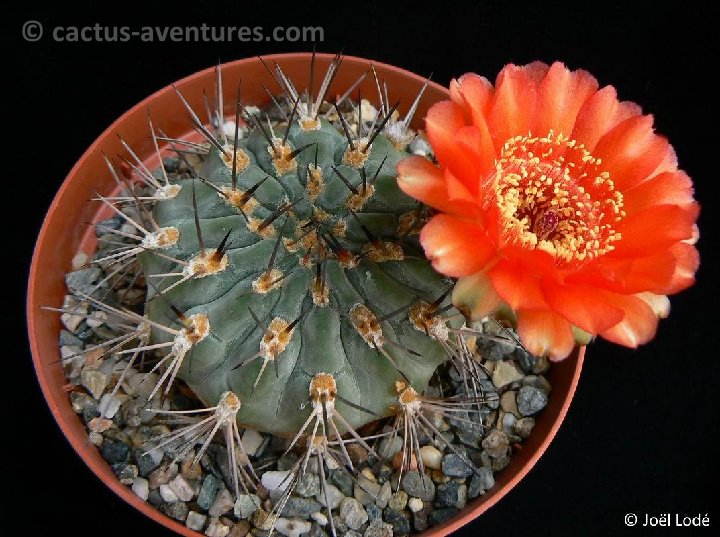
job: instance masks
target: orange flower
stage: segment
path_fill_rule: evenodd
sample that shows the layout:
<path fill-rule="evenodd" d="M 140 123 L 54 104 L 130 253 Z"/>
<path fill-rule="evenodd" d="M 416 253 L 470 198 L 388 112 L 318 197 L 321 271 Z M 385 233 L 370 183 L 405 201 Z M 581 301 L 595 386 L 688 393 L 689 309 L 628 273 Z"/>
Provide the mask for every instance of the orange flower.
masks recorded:
<path fill-rule="evenodd" d="M 409 157 L 398 164 L 399 184 L 406 193 L 440 211 L 424 227 L 419 238 L 437 271 L 459 279 L 452 296 L 456 305 L 469 308 L 475 320 L 502 310 L 516 321 L 521 340 L 530 352 L 556 359 L 566 358 L 576 343 L 587 343 L 594 334 L 632 348 L 653 338 L 659 318 L 669 314 L 668 296 L 691 285 L 700 260 L 695 246 L 699 205 L 694 201 L 691 179 L 678 168 L 674 151 L 666 139 L 653 133 L 653 116 L 643 115 L 637 104 L 618 101 L 614 87 L 599 88 L 597 80 L 585 71 L 570 71 L 562 64 L 535 63 L 524 66 L 507 65 L 499 75 L 494 88 L 487 79 L 471 73 L 451 82 L 451 99 L 432 106 L 426 118 L 426 127 L 439 167 L 420 157 Z"/>

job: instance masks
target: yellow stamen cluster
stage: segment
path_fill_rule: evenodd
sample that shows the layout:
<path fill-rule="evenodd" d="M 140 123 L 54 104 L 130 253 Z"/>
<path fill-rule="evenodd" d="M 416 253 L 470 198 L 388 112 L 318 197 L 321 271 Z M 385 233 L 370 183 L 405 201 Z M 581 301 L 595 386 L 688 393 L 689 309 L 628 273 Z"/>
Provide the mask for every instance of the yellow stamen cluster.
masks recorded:
<path fill-rule="evenodd" d="M 616 190 L 608 172 L 602 170 L 600 159 L 592 156 L 584 146 L 561 135 L 555 136 L 551 131 L 547 137 L 518 136 L 507 141 L 496 164 L 494 186 L 486 203 L 496 205 L 500 212 L 501 231 L 508 242 L 518 243 L 525 247 L 544 251 L 552 255 L 559 264 L 592 260 L 614 249 L 613 243 L 622 238 L 615 228 L 625 215 L 622 194 Z"/>

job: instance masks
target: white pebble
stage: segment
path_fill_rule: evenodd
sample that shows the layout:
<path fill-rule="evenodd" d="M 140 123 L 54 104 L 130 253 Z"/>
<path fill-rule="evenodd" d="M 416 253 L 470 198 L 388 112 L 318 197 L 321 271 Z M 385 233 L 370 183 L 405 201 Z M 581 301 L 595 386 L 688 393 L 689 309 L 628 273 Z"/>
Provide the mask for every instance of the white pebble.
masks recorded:
<path fill-rule="evenodd" d="M 159 376 L 155 373 L 150 373 L 146 374 L 139 374 L 127 379 L 124 384 L 129 388 L 129 395 L 132 395 L 140 397 L 148 397 L 159 380 Z"/>
<path fill-rule="evenodd" d="M 303 534 L 309 532 L 311 528 L 311 524 L 309 521 L 298 519 L 289 519 L 281 517 L 277 519 L 275 526 L 276 530 L 287 537 L 298 537 Z"/>
<path fill-rule="evenodd" d="M 311 518 L 319 525 L 324 527 L 328 522 L 328 518 L 322 512 L 318 511 L 318 512 L 311 514 Z"/>
<path fill-rule="evenodd" d="M 84 368 L 81 373 L 81 382 L 84 387 L 88 389 L 88 390 L 95 399 L 100 399 L 107 385 L 108 381 L 107 375 L 99 371 Z"/>
<path fill-rule="evenodd" d="M 520 372 L 513 362 L 509 361 L 498 361 L 492 375 L 492 383 L 498 388 L 502 388 L 508 384 L 522 380 L 524 375 Z"/>
<path fill-rule="evenodd" d="M 315 496 L 318 502 L 325 507 L 328 507 L 328 503 L 331 510 L 339 507 L 342 501 L 345 497 L 344 495 L 338 488 L 331 484 L 326 484 L 324 493 L 323 490 Z M 327 495 L 327 505 L 325 499 Z"/>
<path fill-rule="evenodd" d="M 205 531 L 205 535 L 209 537 L 225 537 L 230 531 L 230 527 L 225 525 L 217 518 L 212 518 Z"/>
<path fill-rule="evenodd" d="M 224 514 L 234 507 L 235 502 L 231 494 L 227 489 L 223 489 L 215 498 L 208 512 L 211 517 L 218 517 Z"/>
<path fill-rule="evenodd" d="M 502 409 L 506 412 L 513 413 L 516 417 L 520 416 L 517 405 L 516 401 L 517 391 L 506 391 L 501 397 L 500 404 Z"/>
<path fill-rule="evenodd" d="M 291 471 L 268 471 L 263 474 L 261 480 L 262 485 L 269 491 L 276 490 L 286 490 L 292 480 L 293 479 L 287 478 Z"/>
<path fill-rule="evenodd" d="M 194 489 L 181 474 L 178 474 L 168 485 L 173 491 L 177 496 L 179 500 L 187 502 L 193 499 L 194 493 Z"/>
<path fill-rule="evenodd" d="M 88 256 L 85 252 L 80 252 L 74 256 L 72 260 L 72 267 L 73 271 L 78 270 L 84 267 L 88 260 Z"/>
<path fill-rule="evenodd" d="M 420 511 L 423 507 L 423 502 L 420 498 L 412 497 L 408 502 L 408 507 L 410 511 L 414 513 Z"/>
<path fill-rule="evenodd" d="M 186 519 L 186 527 L 193 530 L 197 531 L 201 531 L 203 528 L 207 519 L 207 516 L 194 511 L 190 511 Z"/>
<path fill-rule="evenodd" d="M 162 461 L 164 456 L 164 452 L 163 449 L 152 449 L 146 452 L 146 453 L 150 455 L 156 465 L 159 465 Z"/>
<path fill-rule="evenodd" d="M 243 447 L 248 455 L 255 455 L 258 450 L 263 442 L 263 436 L 259 434 L 256 430 L 251 429 L 247 429 L 242 436 L 242 443 Z"/>
<path fill-rule="evenodd" d="M 420 452 L 421 458 L 425 466 L 432 469 L 440 469 L 443 455 L 437 448 L 431 445 L 421 447 Z"/>
<path fill-rule="evenodd" d="M 135 494 L 143 500 L 147 500 L 149 493 L 149 484 L 148 480 L 141 477 L 137 477 L 133 482 L 131 489 Z"/>
<path fill-rule="evenodd" d="M 170 486 L 166 484 L 162 484 L 159 488 L 160 495 L 165 502 L 169 503 L 178 501 L 178 497 L 174 491 Z"/>
<path fill-rule="evenodd" d="M 88 317 L 86 321 L 89 326 L 93 328 L 97 328 L 104 324 L 107 320 L 107 313 L 100 311 L 96 311 L 89 317 Z"/>
<path fill-rule="evenodd" d="M 69 310 L 78 314 L 64 313 L 61 316 L 61 323 L 65 326 L 67 330 L 74 333 L 85 318 L 81 314 L 87 313 L 88 309 L 88 305 L 83 303 L 69 308 Z"/>
<path fill-rule="evenodd" d="M 511 413 L 507 413 L 503 415 L 502 426 L 502 430 L 509 434 L 513 432 L 513 429 L 517 419 L 515 415 Z"/>

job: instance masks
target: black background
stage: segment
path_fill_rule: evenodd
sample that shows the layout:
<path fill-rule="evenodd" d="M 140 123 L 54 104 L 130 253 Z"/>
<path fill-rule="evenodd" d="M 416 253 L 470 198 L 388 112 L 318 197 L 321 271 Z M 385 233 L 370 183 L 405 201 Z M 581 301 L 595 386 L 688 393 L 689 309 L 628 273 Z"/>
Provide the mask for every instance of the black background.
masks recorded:
<path fill-rule="evenodd" d="M 720 364 L 718 353 L 718 213 L 714 188 L 719 179 L 718 85 L 708 79 L 718 69 L 718 9 L 690 3 L 634 2 L 633 9 L 603 2 L 576 2 L 562 7 L 536 1 L 531 7 L 512 2 L 482 2 L 464 7 L 455 2 L 374 5 L 370 2 L 347 2 L 342 6 L 305 0 L 287 7 L 274 2 L 202 2 L 131 6 L 126 2 L 42 8 L 22 3 L 3 25 L 4 152 L 2 242 L 6 282 L 18 276 L 4 291 L 2 340 L 18 350 L 2 352 L 2 447 L 0 488 L 9 498 L 0 503 L 0 534 L 19 523 L 23 533 L 72 532 L 77 536 L 166 535 L 171 534 L 119 500 L 92 475 L 61 436 L 36 384 L 24 333 L 23 299 L 31 250 L 45 211 L 65 175 L 90 143 L 119 115 L 153 91 L 216 62 L 275 52 L 311 50 L 311 43 L 54 43 L 47 31 L 54 26 L 113 25 L 175 25 L 324 26 L 325 40 L 317 49 L 372 58 L 427 75 L 445 86 L 452 77 L 471 70 L 492 78 L 505 63 L 563 60 L 572 68 L 586 68 L 604 84 L 615 84 L 621 98 L 637 102 L 656 117 L 656 129 L 671 139 L 683 167 L 696 182 L 696 196 L 704 208 L 700 219 L 702 264 L 696 286 L 672 299 L 673 312 L 652 343 L 634 352 L 598 341 L 591 346 L 578 390 L 564 425 L 545 455 L 527 477 L 496 506 L 457 534 L 588 535 L 695 533 L 699 530 L 624 528 L 623 517 L 627 512 L 709 514 L 714 528 L 720 524 L 717 498 Z M 21 25 L 32 18 L 44 24 L 47 34 L 36 44 L 21 40 Z"/>

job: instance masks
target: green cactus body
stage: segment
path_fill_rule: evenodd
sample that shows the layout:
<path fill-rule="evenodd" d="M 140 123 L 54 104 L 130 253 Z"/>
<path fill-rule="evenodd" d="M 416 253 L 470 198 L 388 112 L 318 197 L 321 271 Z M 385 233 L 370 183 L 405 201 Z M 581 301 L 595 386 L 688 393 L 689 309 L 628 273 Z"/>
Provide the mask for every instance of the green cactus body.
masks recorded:
<path fill-rule="evenodd" d="M 310 381 L 317 373 L 331 373 L 337 381 L 338 394 L 375 414 L 370 414 L 339 401 L 338 408 L 353 428 L 390 414 L 397 401 L 396 381 L 406 378 L 421 393 L 437 366 L 448 358 L 444 349 L 435 339 L 416 327 L 408 315 L 409 306 L 419 301 L 434 302 L 449 285 L 424 259 L 417 240 L 418 205 L 397 188 L 395 166 L 406 150 L 397 150 L 383 134 L 378 135 L 365 153 L 361 149 L 366 140 L 356 140 L 354 150 L 336 127 L 324 120 L 293 122 L 283 146 L 284 132 L 274 134 L 279 158 L 258 127 L 237 144 L 237 190 L 231 191 L 232 161 L 214 146 L 198 170 L 199 179 L 182 179 L 176 183 L 182 188 L 175 198 L 157 202 L 152 215 L 159 226 L 178 229 L 179 240 L 162 254 L 188 262 L 199 257 L 200 246 L 196 230 L 193 189 L 207 260 L 228 234 L 226 253 L 205 276 L 200 273 L 159 296 L 151 291 L 145 308 L 148 319 L 165 326 L 179 326 L 171 304 L 191 319 L 197 314 L 207 315 L 210 330 L 191 345 L 177 373 L 208 406 L 216 404 L 221 394 L 231 389 L 243 402 L 237 419 L 240 425 L 279 435 L 295 435 L 311 412 L 305 407 Z M 177 262 L 145 252 L 140 256 L 145 274 L 158 292 L 169 288 L 179 277 L 156 277 L 179 269 Z M 173 336 L 158 330 L 153 332 L 153 344 L 171 341 Z M 286 158 L 293 150 L 308 146 L 291 159 Z M 225 147 L 232 158 L 233 144 Z M 286 203 L 293 207 L 281 212 Z"/>

